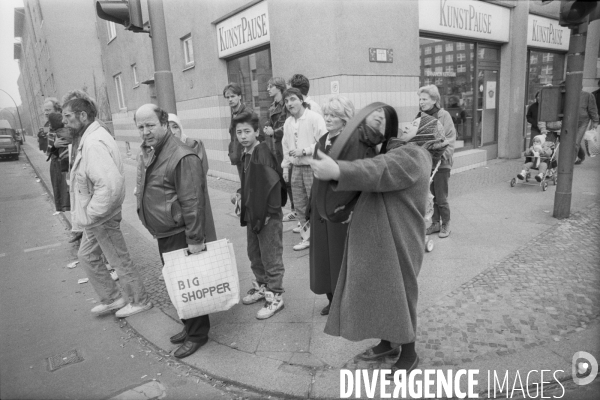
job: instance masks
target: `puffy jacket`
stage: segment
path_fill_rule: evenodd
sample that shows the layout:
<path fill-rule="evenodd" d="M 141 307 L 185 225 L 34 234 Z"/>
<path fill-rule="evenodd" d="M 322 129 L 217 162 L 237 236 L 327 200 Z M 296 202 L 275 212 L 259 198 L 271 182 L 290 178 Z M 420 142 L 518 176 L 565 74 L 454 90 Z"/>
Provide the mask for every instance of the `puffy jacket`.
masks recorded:
<path fill-rule="evenodd" d="M 96 121 L 87 127 L 79 142 L 77 154 L 70 175 L 70 188 L 74 192 L 75 206 L 74 217 L 78 226 L 85 228 L 90 228 L 102 224 L 120 212 L 125 196 L 125 184 L 124 169 L 117 144 L 113 137 Z"/>
<path fill-rule="evenodd" d="M 206 175 L 202 170 L 202 163 L 193 149 L 189 147 L 171 134 L 167 134 L 161 142 L 153 149 L 142 145 L 142 150 L 138 156 L 137 199 L 137 209 L 139 218 L 143 224 L 154 237 L 161 238 L 172 236 L 181 232 L 185 231 L 187 244 L 199 244 L 205 241 L 205 207 Z"/>

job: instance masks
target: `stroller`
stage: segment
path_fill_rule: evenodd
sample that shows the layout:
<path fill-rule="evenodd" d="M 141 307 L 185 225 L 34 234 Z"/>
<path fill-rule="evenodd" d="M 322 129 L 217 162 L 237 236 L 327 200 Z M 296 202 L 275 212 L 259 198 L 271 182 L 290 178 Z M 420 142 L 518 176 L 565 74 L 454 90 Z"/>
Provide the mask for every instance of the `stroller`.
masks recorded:
<path fill-rule="evenodd" d="M 559 146 L 558 137 L 555 142 L 555 146 L 551 156 L 548 158 L 544 158 L 540 159 L 540 163 L 545 162 L 548 166 L 539 184 L 543 190 L 541 191 L 546 191 L 548 187 L 548 180 L 552 180 L 553 183 L 556 187 L 557 183 L 557 162 Z M 510 183 L 511 187 L 515 187 L 517 183 L 528 185 L 538 185 L 538 183 L 529 183 L 531 176 L 531 172 L 527 171 L 524 181 L 522 181 L 515 177 L 511 179 Z M 533 161 L 533 157 L 526 156 L 526 162 Z M 532 169 L 538 170 L 538 167 L 532 167 Z"/>
<path fill-rule="evenodd" d="M 434 211 L 434 195 L 429 191 L 428 195 L 428 199 L 425 217 L 426 226 L 429 227 L 432 222 L 432 218 Z M 425 238 L 425 251 L 429 252 L 433 251 L 434 247 L 434 243 L 426 233 Z M 430 185 L 441 163 L 441 158 L 437 163 L 435 168 L 432 173 L 429 181 Z"/>

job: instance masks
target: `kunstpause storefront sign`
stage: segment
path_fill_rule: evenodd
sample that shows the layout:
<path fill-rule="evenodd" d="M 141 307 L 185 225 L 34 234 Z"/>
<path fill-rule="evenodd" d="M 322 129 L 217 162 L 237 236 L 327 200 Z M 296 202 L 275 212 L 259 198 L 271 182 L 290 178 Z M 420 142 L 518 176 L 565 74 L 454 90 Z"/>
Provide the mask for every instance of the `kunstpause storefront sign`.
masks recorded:
<path fill-rule="evenodd" d="M 528 18 L 527 43 L 528 46 L 561 51 L 568 51 L 570 36 L 570 32 L 569 28 L 560 26 L 557 20 L 555 20 L 530 14 Z"/>
<path fill-rule="evenodd" d="M 426 32 L 493 41 L 505 43 L 509 41 L 510 21 L 510 12 L 508 8 L 474 0 L 420 0 L 419 5 L 419 31 Z"/>
<path fill-rule="evenodd" d="M 266 0 L 259 3 L 217 24 L 217 42 L 219 58 L 222 58 L 248 50 L 270 42 L 270 31 L 267 4 Z"/>

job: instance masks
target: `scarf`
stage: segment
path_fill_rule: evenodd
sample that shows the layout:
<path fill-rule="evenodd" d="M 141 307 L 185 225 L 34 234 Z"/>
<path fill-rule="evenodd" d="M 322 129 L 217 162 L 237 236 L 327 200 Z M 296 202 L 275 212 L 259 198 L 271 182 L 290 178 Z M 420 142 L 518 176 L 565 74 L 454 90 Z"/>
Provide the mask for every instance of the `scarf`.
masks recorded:
<path fill-rule="evenodd" d="M 436 115 L 440 110 L 440 108 L 436 105 L 438 104 L 434 104 L 434 105 L 431 109 L 427 110 L 421 110 L 420 113 L 425 113 L 431 116 L 438 116 Z M 418 113 L 417 118 L 419 115 Z"/>

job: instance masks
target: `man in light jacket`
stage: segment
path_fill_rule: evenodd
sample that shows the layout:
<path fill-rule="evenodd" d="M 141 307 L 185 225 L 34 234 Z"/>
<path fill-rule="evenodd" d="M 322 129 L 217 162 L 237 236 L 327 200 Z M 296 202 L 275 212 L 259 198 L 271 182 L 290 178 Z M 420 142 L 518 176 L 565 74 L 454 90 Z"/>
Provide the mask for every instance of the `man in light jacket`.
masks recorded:
<path fill-rule="evenodd" d="M 101 315 L 118 309 L 116 316 L 122 318 L 148 310 L 152 305 L 145 290 L 142 278 L 131 260 L 120 226 L 122 204 L 125 197 L 125 183 L 124 170 L 117 144 L 112 136 L 96 121 L 97 110 L 94 104 L 87 99 L 75 98 L 66 102 L 63 106 L 63 122 L 80 138 L 70 176 L 70 186 L 74 194 L 75 222 L 84 232 L 78 254 L 79 261 L 102 302 L 91 310 L 92 314 Z M 117 270 L 123 291 L 122 295 L 101 258 L 102 252 L 112 267 Z"/>
<path fill-rule="evenodd" d="M 207 229 L 206 204 L 207 193 L 206 174 L 203 170 L 202 163 L 195 150 L 183 143 L 171 133 L 168 123 L 168 114 L 153 103 L 141 106 L 136 112 L 134 119 L 142 140 L 141 151 L 138 159 L 137 202 L 138 215 L 142 223 L 157 240 L 159 252 L 164 265 L 163 253 L 186 249 L 192 254 L 206 250 L 205 242 L 216 241 L 216 232 Z M 204 315 L 182 320 L 185 329 L 170 338 L 172 344 L 183 344 L 173 353 L 176 358 L 183 358 L 191 355 L 207 343 L 210 326 L 209 315 Z"/>

